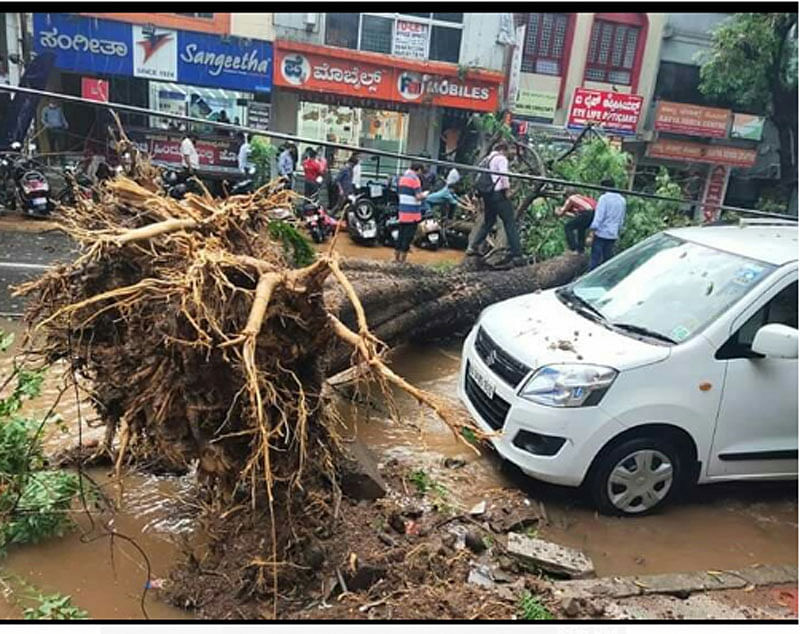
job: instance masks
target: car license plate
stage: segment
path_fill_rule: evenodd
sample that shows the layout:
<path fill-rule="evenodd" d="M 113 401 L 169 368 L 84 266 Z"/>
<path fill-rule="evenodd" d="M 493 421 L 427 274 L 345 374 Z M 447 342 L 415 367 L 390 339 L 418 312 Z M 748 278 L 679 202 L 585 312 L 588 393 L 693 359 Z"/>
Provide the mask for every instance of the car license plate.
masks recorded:
<path fill-rule="evenodd" d="M 493 398 L 495 391 L 495 387 L 493 383 L 487 379 L 476 369 L 474 365 L 470 364 L 469 369 L 469 375 L 473 380 L 490 399 Z"/>
<path fill-rule="evenodd" d="M 47 199 L 46 197 L 43 197 L 39 198 L 34 198 L 31 203 L 35 206 L 43 205 L 47 203 Z"/>

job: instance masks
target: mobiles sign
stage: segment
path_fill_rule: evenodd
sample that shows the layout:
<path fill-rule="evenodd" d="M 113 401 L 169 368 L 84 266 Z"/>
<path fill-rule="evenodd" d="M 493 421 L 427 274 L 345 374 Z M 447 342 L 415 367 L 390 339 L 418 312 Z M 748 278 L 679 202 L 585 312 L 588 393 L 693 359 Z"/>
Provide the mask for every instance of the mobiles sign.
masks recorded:
<path fill-rule="evenodd" d="M 601 127 L 608 133 L 624 136 L 635 136 L 642 109 L 643 97 L 636 95 L 590 89 L 578 87 L 575 91 L 569 113 L 567 128 L 572 129 L 581 129 L 591 124 Z"/>
<path fill-rule="evenodd" d="M 273 56 L 272 44 L 265 41 L 236 38 L 223 38 L 217 35 L 136 25 L 121 22 L 57 13 L 34 13 L 34 49 L 37 54 L 51 52 L 55 54 L 55 66 L 68 71 L 132 76 L 204 86 L 261 92 L 271 92 Z"/>

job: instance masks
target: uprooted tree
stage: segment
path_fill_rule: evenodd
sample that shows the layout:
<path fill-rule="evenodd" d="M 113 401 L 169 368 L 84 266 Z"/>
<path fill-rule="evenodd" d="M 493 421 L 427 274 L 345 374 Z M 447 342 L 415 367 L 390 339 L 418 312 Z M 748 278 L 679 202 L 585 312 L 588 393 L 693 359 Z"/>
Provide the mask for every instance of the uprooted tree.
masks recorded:
<path fill-rule="evenodd" d="M 387 394 L 391 385 L 406 391 L 432 410 L 460 437 L 465 427 L 481 435 L 453 402 L 415 388 L 391 370 L 382 357 L 389 346 L 420 337 L 447 334 L 470 325 L 485 304 L 569 280 L 584 266 L 584 259 L 575 257 L 501 273 L 437 272 L 427 269 L 355 262 L 343 265 L 332 252 L 296 268 L 269 211 L 289 204 L 291 194 L 266 186 L 251 195 L 218 200 L 190 194 L 181 203 L 158 194 L 157 173 L 130 144 L 130 177 L 119 177 L 103 186 L 96 201 L 83 199 L 61 212 L 66 231 L 81 245 L 81 256 L 18 289 L 30 298 L 26 319 L 38 353 L 47 361 L 68 360 L 70 381 L 78 374 L 107 428 L 106 451 L 115 438 L 114 457 L 117 471 L 130 462 L 156 456 L 179 466 L 196 462 L 214 517 L 223 518 L 247 508 L 264 535 L 241 568 L 254 573 L 241 576 L 245 594 L 272 598 L 272 615 L 278 614 L 279 590 L 313 580 L 313 572 L 296 564 L 299 547 L 338 512 L 341 492 L 337 484 L 343 451 L 337 418 L 322 388 L 327 375 L 351 364 Z"/>

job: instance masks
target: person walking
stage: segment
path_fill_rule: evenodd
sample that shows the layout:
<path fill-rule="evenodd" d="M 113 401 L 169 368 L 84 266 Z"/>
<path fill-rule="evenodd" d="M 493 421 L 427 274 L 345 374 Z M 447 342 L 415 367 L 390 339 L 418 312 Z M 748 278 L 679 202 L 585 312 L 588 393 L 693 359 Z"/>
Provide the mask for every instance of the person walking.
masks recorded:
<path fill-rule="evenodd" d="M 395 248 L 395 262 L 405 262 L 418 225 L 422 218 L 422 201 L 427 197 L 427 192 L 423 192 L 420 179 L 425 168 L 421 162 L 413 162 L 410 167 L 400 178 L 398 182 L 398 208 L 399 232 Z"/>
<path fill-rule="evenodd" d="M 564 226 L 565 234 L 568 248 L 571 252 L 583 254 L 585 248 L 586 234 L 594 218 L 594 211 L 598 202 L 592 197 L 580 194 L 573 189 L 568 191 L 569 195 L 565 202 L 554 214 L 558 217 L 567 216 L 571 218 Z"/>
<path fill-rule="evenodd" d="M 42 110 L 41 115 L 41 122 L 46 132 L 49 146 L 51 152 L 58 153 L 66 150 L 66 136 L 69 126 L 61 107 L 54 99 L 51 99 Z"/>
<path fill-rule="evenodd" d="M 355 167 L 360 164 L 358 155 L 354 153 L 348 159 L 337 175 L 334 182 L 336 189 L 337 198 L 333 207 L 333 211 L 336 212 L 342 208 L 346 203 L 347 197 L 355 193 L 354 178 Z"/>
<path fill-rule="evenodd" d="M 238 150 L 237 161 L 239 171 L 246 174 L 248 169 L 253 164 L 250 160 L 251 146 L 245 133 L 239 132 L 237 135 L 240 145 Z"/>
<path fill-rule="evenodd" d="M 199 155 L 196 148 L 197 136 L 195 133 L 187 133 L 182 140 L 180 146 L 180 151 L 182 159 L 182 167 L 192 176 L 199 167 Z"/>
<path fill-rule="evenodd" d="M 620 234 L 626 214 L 626 201 L 620 194 L 613 192 L 606 192 L 598 199 L 593 221 L 589 227 L 594 232 L 592 244 L 589 270 L 593 270 L 612 257 L 615 244 Z M 604 187 L 612 188 L 616 185 L 612 179 L 605 179 L 600 183 Z"/>
<path fill-rule="evenodd" d="M 306 151 L 307 157 L 302 163 L 305 181 L 304 186 L 304 195 L 308 198 L 312 197 L 318 192 L 323 181 L 325 172 L 327 168 L 327 163 L 324 158 L 319 158 L 316 149 L 310 148 Z"/>
<path fill-rule="evenodd" d="M 295 168 L 296 158 L 295 151 L 293 151 L 293 144 L 288 143 L 281 147 L 283 148 L 279 155 L 277 168 L 279 176 L 280 176 L 286 179 L 287 186 L 288 190 L 293 188 L 293 175 Z"/>
<path fill-rule="evenodd" d="M 507 154 L 509 145 L 502 141 L 495 145 L 494 151 L 487 157 L 486 168 L 502 175 L 483 174 L 484 180 L 491 179 L 489 188 L 484 189 L 479 185 L 479 189 L 484 201 L 484 220 L 473 241 L 469 246 L 466 252 L 467 256 L 480 255 L 479 248 L 485 240 L 499 216 L 503 222 L 511 255 L 513 265 L 523 264 L 521 245 L 514 215 L 514 211 L 509 197 L 510 181 L 507 175 L 509 171 Z"/>

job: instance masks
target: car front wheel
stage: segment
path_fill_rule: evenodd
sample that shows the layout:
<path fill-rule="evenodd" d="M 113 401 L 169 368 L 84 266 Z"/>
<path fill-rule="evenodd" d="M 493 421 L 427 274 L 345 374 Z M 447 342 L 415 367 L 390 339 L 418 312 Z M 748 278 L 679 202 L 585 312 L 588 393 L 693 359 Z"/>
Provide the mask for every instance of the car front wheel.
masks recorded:
<path fill-rule="evenodd" d="M 598 460 L 588 482 L 590 494 L 600 511 L 606 514 L 628 516 L 644 515 L 661 508 L 673 497 L 683 484 L 685 467 L 680 451 L 666 440 L 655 438 L 635 438 L 621 443 L 604 451 Z"/>

